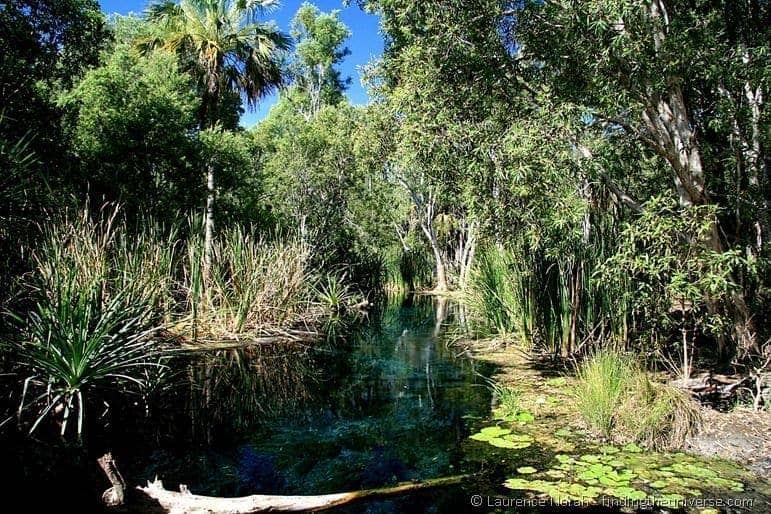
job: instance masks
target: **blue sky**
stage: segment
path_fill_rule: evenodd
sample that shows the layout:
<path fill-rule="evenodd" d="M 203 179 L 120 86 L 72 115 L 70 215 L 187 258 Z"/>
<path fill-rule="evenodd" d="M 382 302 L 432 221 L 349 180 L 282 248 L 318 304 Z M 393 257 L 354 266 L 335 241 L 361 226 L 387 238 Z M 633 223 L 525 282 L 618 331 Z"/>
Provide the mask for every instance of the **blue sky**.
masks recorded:
<path fill-rule="evenodd" d="M 354 5 L 345 7 L 341 0 L 316 0 L 311 2 L 325 12 L 337 9 L 341 11 L 340 18 L 349 28 L 352 35 L 346 43 L 351 52 L 342 65 L 343 75 L 352 77 L 352 83 L 347 93 L 353 104 L 365 104 L 369 99 L 360 81 L 359 68 L 383 54 L 383 39 L 380 35 L 377 16 L 366 13 Z M 266 14 L 265 20 L 274 20 L 282 30 L 288 33 L 290 28 L 290 22 L 303 0 L 282 0 L 279 9 Z M 99 0 L 103 11 L 108 14 L 112 13 L 127 14 L 131 12 L 141 14 L 150 0 Z M 249 127 L 266 116 L 270 108 L 277 100 L 277 95 L 263 99 L 256 112 L 247 112 L 242 118 L 242 125 Z"/>

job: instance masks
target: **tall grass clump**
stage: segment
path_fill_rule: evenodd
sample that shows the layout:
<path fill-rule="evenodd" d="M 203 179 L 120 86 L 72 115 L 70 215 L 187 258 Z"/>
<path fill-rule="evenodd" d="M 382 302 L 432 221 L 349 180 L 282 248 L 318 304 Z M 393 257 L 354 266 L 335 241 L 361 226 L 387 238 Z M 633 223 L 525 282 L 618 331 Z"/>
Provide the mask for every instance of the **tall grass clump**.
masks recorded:
<path fill-rule="evenodd" d="M 394 248 L 387 252 L 384 259 L 384 269 L 385 281 L 384 288 L 387 294 L 399 295 L 429 287 L 433 281 L 433 266 L 430 258 L 426 250 L 417 243 L 414 247 L 406 248 L 402 247 Z"/>
<path fill-rule="evenodd" d="M 135 238 L 129 238 L 125 225 L 117 221 L 118 212 L 117 208 L 103 211 L 99 219 L 94 220 L 87 213 L 75 218 L 66 217 L 46 229 L 44 243 L 34 256 L 35 268 L 25 281 L 31 306 L 27 317 L 15 317 L 22 327 L 22 335 L 15 345 L 25 377 L 20 414 L 30 409 L 38 411 L 31 432 L 52 412 L 57 416 L 62 437 L 66 434 L 72 416 L 77 419 L 77 434 L 82 434 L 88 393 L 99 387 L 123 388 L 140 385 L 147 375 L 147 368 L 159 365 L 160 352 L 153 336 L 164 315 L 159 310 L 166 302 L 173 258 L 173 246 L 156 244 L 151 233 L 141 234 Z"/>
<path fill-rule="evenodd" d="M 493 381 L 489 381 L 489 386 L 494 400 L 497 404 L 496 410 L 496 414 L 503 418 L 512 418 L 516 416 L 520 409 L 520 396 L 518 391 L 513 388 L 504 385 L 498 382 Z"/>
<path fill-rule="evenodd" d="M 655 381 L 647 371 L 634 363 L 631 357 L 612 349 L 602 349 L 577 367 L 577 382 L 573 390 L 576 408 L 589 428 L 605 439 L 621 443 L 633 442 L 655 450 L 673 449 L 681 447 L 689 436 L 699 429 L 700 421 L 699 407 L 687 393 L 667 384 Z"/>
<path fill-rule="evenodd" d="M 193 331 L 197 336 L 213 338 L 236 338 L 246 334 L 259 333 L 271 327 L 284 326 L 307 320 L 311 315 L 313 271 L 310 265 L 310 251 L 306 245 L 298 241 L 268 241 L 254 235 L 243 229 L 237 228 L 222 232 L 214 246 L 210 283 L 205 284 L 202 273 L 203 245 L 198 237 L 189 241 L 184 283 Z"/>
<path fill-rule="evenodd" d="M 603 350 L 598 352 L 578 367 L 577 372 L 578 381 L 574 391 L 574 395 L 577 409 L 589 427 L 605 438 L 611 439 L 618 410 L 629 384 L 630 377 L 634 368 L 629 357 L 612 350 Z"/>
<path fill-rule="evenodd" d="M 637 372 L 630 380 L 630 387 L 619 410 L 617 418 L 616 438 L 622 441 L 634 442 L 655 450 L 668 450 L 682 448 L 688 438 L 700 428 L 702 420 L 700 408 L 687 392 L 670 385 L 654 381 L 647 373 Z"/>
<path fill-rule="evenodd" d="M 470 286 L 467 296 L 467 302 L 475 316 L 482 332 L 506 336 L 514 336 L 527 345 L 531 345 L 536 327 L 536 310 L 533 277 L 518 261 L 513 252 L 499 248 L 491 248 L 481 254 L 476 267 L 471 276 Z"/>

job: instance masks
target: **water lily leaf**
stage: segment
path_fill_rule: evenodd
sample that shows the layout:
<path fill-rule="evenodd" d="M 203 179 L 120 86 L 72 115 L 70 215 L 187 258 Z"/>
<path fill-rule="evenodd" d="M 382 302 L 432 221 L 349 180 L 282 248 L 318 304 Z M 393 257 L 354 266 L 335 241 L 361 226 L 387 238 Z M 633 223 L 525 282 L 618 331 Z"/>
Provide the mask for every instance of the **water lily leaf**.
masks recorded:
<path fill-rule="evenodd" d="M 667 482 L 661 480 L 657 480 L 648 484 L 651 488 L 658 489 L 662 489 L 668 486 Z"/>
<path fill-rule="evenodd" d="M 634 453 L 642 453 L 643 449 L 637 445 L 633 443 L 631 443 L 624 446 L 623 449 L 625 452 Z"/>
<path fill-rule="evenodd" d="M 516 420 L 522 423 L 532 422 L 536 419 L 535 418 L 532 413 L 531 413 L 527 411 L 521 411 L 523 412 L 519 412 L 516 416 Z"/>
<path fill-rule="evenodd" d="M 493 438 L 488 441 L 488 443 L 494 446 L 499 448 L 514 449 L 522 449 L 531 446 L 531 442 L 518 442 L 512 441 L 502 438 Z"/>
<path fill-rule="evenodd" d="M 591 470 L 585 470 L 578 474 L 577 478 L 584 481 L 594 480 L 598 479 L 601 475 Z"/>
<path fill-rule="evenodd" d="M 555 456 L 556 460 L 562 463 L 570 463 L 575 461 L 576 460 L 572 457 L 568 455 L 563 454 L 559 454 Z"/>
<path fill-rule="evenodd" d="M 483 442 L 487 442 L 492 438 L 489 436 L 481 433 L 477 433 L 470 436 L 470 439 Z"/>
<path fill-rule="evenodd" d="M 517 472 L 520 474 L 532 474 L 537 472 L 538 471 L 536 468 L 529 466 L 525 466 L 517 468 Z"/>
<path fill-rule="evenodd" d="M 607 495 L 616 497 L 621 499 L 625 499 L 638 501 L 643 500 L 648 496 L 643 492 L 628 486 L 620 486 L 608 488 L 603 491 Z"/>
<path fill-rule="evenodd" d="M 501 437 L 499 436 L 510 434 L 512 430 L 502 428 L 497 426 L 490 426 L 492 427 L 487 427 L 480 430 L 480 433 L 492 437 Z"/>
<path fill-rule="evenodd" d="M 600 461 L 600 456 L 596 455 L 588 454 L 580 456 L 580 460 L 589 463 L 599 463 Z"/>
<path fill-rule="evenodd" d="M 628 485 L 628 482 L 614 480 L 613 478 L 606 476 L 601 476 L 597 478 L 601 484 L 609 486 L 615 488 L 615 487 L 624 486 Z"/>
<path fill-rule="evenodd" d="M 508 488 L 513 489 L 529 490 L 531 486 L 530 481 L 525 479 L 519 478 L 512 478 L 506 480 L 503 485 Z"/>
<path fill-rule="evenodd" d="M 612 467 L 601 463 L 597 463 L 590 466 L 589 467 L 590 470 L 595 472 L 598 474 L 604 474 L 615 473 Z"/>
<path fill-rule="evenodd" d="M 562 437 L 569 437 L 573 434 L 570 430 L 565 428 L 557 429 L 554 433 L 555 436 Z"/>
<path fill-rule="evenodd" d="M 553 478 L 559 479 L 563 478 L 567 477 L 565 472 L 558 469 L 550 469 L 545 472 L 545 474 Z"/>
<path fill-rule="evenodd" d="M 609 445 L 604 446 L 600 447 L 600 450 L 603 454 L 610 455 L 618 453 L 622 451 L 617 448 Z"/>

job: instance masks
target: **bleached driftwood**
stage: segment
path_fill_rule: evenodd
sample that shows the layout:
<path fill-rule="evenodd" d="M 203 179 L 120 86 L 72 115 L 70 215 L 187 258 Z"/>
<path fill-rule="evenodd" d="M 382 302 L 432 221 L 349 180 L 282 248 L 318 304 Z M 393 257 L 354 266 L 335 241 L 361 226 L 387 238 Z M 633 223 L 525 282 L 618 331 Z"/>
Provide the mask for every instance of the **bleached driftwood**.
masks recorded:
<path fill-rule="evenodd" d="M 410 492 L 460 483 L 467 475 L 455 476 L 425 480 L 427 481 L 402 483 L 395 486 L 332 494 L 305 496 L 257 495 L 235 498 L 210 497 L 192 494 L 184 485 L 180 485 L 180 492 L 166 490 L 158 479 L 144 487 L 138 487 L 137 491 L 169 514 L 250 514 L 268 512 L 317 512 L 341 505 L 363 500 L 398 495 Z"/>

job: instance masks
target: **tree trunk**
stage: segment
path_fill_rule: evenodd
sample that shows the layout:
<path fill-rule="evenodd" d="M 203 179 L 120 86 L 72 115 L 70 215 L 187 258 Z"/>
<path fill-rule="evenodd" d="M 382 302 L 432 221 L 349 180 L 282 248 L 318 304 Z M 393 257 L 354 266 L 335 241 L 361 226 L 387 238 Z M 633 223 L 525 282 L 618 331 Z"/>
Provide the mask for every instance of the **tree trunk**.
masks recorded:
<path fill-rule="evenodd" d="M 214 227 L 215 182 L 213 165 L 209 164 L 207 167 L 207 196 L 205 220 L 204 262 L 203 267 L 203 281 L 206 288 L 210 284 L 213 249 Z"/>
<path fill-rule="evenodd" d="M 681 207 L 713 204 L 706 189 L 701 153 L 695 131 L 691 122 L 678 77 L 670 77 L 667 90 L 664 94 L 654 91 L 650 86 L 644 94 L 646 104 L 642 116 L 647 129 L 651 137 L 653 149 L 669 163 L 673 172 L 675 185 L 679 195 Z M 733 321 L 733 335 L 740 350 L 745 353 L 759 350 L 752 317 L 743 293 L 740 289 L 732 295 L 732 304 L 725 307 Z M 669 18 L 664 0 L 651 0 L 649 4 L 649 14 L 653 23 L 655 50 L 659 52 L 669 29 Z M 725 251 L 720 235 L 718 220 L 714 216 L 710 221 L 710 235 L 704 243 L 710 250 L 720 253 Z M 722 312 L 721 306 L 707 295 L 707 307 L 712 312 Z M 720 340 L 721 350 L 724 350 L 724 342 Z"/>
<path fill-rule="evenodd" d="M 448 284 L 446 267 L 442 253 L 433 226 L 433 222 L 432 221 L 425 223 L 421 223 L 421 227 L 429 242 L 433 253 L 436 267 L 436 285 L 434 290 L 438 292 L 443 292 L 449 289 Z"/>

